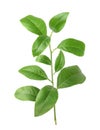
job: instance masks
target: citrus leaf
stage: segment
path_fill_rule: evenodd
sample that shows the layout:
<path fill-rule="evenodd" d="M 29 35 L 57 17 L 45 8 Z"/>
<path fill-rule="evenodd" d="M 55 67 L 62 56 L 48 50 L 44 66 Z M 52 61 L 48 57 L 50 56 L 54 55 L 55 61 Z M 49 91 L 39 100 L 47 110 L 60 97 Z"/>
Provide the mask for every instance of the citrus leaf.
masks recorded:
<path fill-rule="evenodd" d="M 62 13 L 61 13 L 57 15 L 52 18 L 51 19 L 49 23 L 49 27 L 50 27 L 52 31 L 56 32 L 56 33 L 61 31 L 63 28 L 66 22 L 67 18 L 69 14 L 69 12 L 64 12 Z"/>
<path fill-rule="evenodd" d="M 85 48 L 85 44 L 81 41 L 71 38 L 67 39 L 66 39 L 61 42 L 58 46 L 58 48 L 64 50 L 64 51 L 72 53 L 78 56 L 83 56 L 84 54 Z"/>
<path fill-rule="evenodd" d="M 81 72 L 80 68 L 76 65 L 74 66 L 67 67 L 63 69 L 62 69 L 58 76 L 57 81 L 57 88 L 65 88 L 75 85 L 80 84 L 84 82 L 86 78 L 82 72 Z"/>
<path fill-rule="evenodd" d="M 25 17 L 20 20 L 20 21 L 26 29 L 33 33 L 40 35 L 46 35 L 47 33 L 46 25 L 44 21 L 40 18 L 30 15 L 29 15 Z"/>
<path fill-rule="evenodd" d="M 33 44 L 32 48 L 32 52 L 33 56 L 38 56 L 39 55 L 46 49 L 50 42 L 50 38 L 48 36 L 44 36 L 42 35 L 38 37 Z"/>
<path fill-rule="evenodd" d="M 30 79 L 39 80 L 45 80 L 49 78 L 47 76 L 43 69 L 36 65 L 32 65 L 30 66 L 26 66 L 20 69 L 19 72 L 25 76 Z"/>
<path fill-rule="evenodd" d="M 38 95 L 39 89 L 37 87 L 31 86 L 23 86 L 25 87 L 18 88 L 15 93 L 15 97 L 20 100 L 27 101 L 35 101 L 36 99 L 37 93 Z"/>
<path fill-rule="evenodd" d="M 35 107 L 35 116 L 39 116 L 44 114 L 50 110 L 50 109 L 54 107 L 55 103 L 56 103 L 58 98 L 58 94 L 57 89 L 52 87 L 53 86 L 48 85 L 44 87 L 43 87 L 39 92 L 36 98 Z"/>
<path fill-rule="evenodd" d="M 65 63 L 65 59 L 64 55 L 62 51 L 61 50 L 57 57 L 55 63 L 55 72 L 59 71 L 60 70 L 64 67 Z"/>
<path fill-rule="evenodd" d="M 36 59 L 37 62 L 43 63 L 49 65 L 51 65 L 51 60 L 45 55 L 39 55 Z"/>

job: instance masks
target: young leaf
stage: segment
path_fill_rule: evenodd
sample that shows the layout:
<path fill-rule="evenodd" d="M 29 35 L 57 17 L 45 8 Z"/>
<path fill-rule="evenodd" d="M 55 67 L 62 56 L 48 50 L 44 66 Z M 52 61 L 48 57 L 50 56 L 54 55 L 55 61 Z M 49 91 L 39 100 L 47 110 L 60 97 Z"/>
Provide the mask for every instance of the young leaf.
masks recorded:
<path fill-rule="evenodd" d="M 57 81 L 57 88 L 65 88 L 75 85 L 80 84 L 84 82 L 86 78 L 82 72 L 81 72 L 80 68 L 76 65 L 74 66 L 67 67 L 62 70 L 61 71 L 58 76 Z"/>
<path fill-rule="evenodd" d="M 32 32 L 33 33 L 40 35 L 46 35 L 47 33 L 46 25 L 44 21 L 41 19 L 31 15 L 29 15 L 25 17 L 20 20 L 20 21 L 26 29 Z"/>
<path fill-rule="evenodd" d="M 78 56 L 83 56 L 84 54 L 85 48 L 85 44 L 81 41 L 71 38 L 67 39 L 66 39 L 61 42 L 58 46 L 58 48 L 64 50 L 64 51 L 72 53 Z"/>
<path fill-rule="evenodd" d="M 15 95 L 16 98 L 20 100 L 27 101 L 35 101 L 36 99 L 37 93 L 38 95 L 39 89 L 37 87 L 31 86 L 26 86 L 22 87 L 16 90 Z"/>
<path fill-rule="evenodd" d="M 32 48 L 32 52 L 33 56 L 38 56 L 39 55 L 46 49 L 50 42 L 50 38 L 48 36 L 44 36 L 42 35 L 38 37 L 33 44 Z"/>
<path fill-rule="evenodd" d="M 56 103 L 58 98 L 58 94 L 57 89 L 49 85 L 48 85 L 44 87 L 39 91 L 39 92 L 36 98 L 35 107 L 35 116 L 39 116 L 44 114 L 50 110 L 50 109 L 54 107 L 55 103 Z"/>
<path fill-rule="evenodd" d="M 63 28 L 66 22 L 67 18 L 69 14 L 69 12 L 64 12 L 62 13 L 61 13 L 57 15 L 52 18 L 51 19 L 49 23 L 49 26 L 52 30 L 53 31 L 57 33 L 58 32 L 60 32 Z"/>
<path fill-rule="evenodd" d="M 51 60 L 45 55 L 39 55 L 36 59 L 37 62 L 43 63 L 49 65 L 51 65 Z"/>
<path fill-rule="evenodd" d="M 65 59 L 64 55 L 62 51 L 60 51 L 60 52 L 56 59 L 55 64 L 55 72 L 59 71 L 60 70 L 64 67 L 65 63 Z"/>
<path fill-rule="evenodd" d="M 36 65 L 32 65 L 30 66 L 26 66 L 20 69 L 19 72 L 25 76 L 30 79 L 39 80 L 45 80 L 49 78 L 47 76 L 43 69 Z"/>

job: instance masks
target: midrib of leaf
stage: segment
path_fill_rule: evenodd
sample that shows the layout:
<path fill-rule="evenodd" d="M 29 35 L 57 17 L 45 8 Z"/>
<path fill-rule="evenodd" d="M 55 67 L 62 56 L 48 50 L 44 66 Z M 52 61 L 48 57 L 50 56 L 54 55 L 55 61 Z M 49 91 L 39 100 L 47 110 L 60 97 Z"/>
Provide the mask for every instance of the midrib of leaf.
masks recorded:
<path fill-rule="evenodd" d="M 46 45 L 47 47 L 47 43 L 46 39 L 47 41 L 47 37 L 45 40 L 41 42 L 40 47 L 39 45 L 38 50 L 42 51 L 41 50 L 41 47 L 44 42 L 46 41 Z"/>
<path fill-rule="evenodd" d="M 76 74 L 80 74 L 79 71 L 78 73 L 74 74 L 71 76 L 66 80 L 61 83 L 58 87 L 58 89 L 60 85 L 61 86 L 73 76 L 78 75 Z"/>
<path fill-rule="evenodd" d="M 64 16 L 60 16 L 59 20 L 60 18 L 60 20 L 57 21 L 54 25 L 55 26 L 57 26 L 59 22 L 64 18 L 62 17 L 66 17 Z M 64 21 L 64 20 L 63 19 L 63 21 Z"/>
<path fill-rule="evenodd" d="M 34 74 L 39 77 L 47 79 L 46 78 L 46 77 L 42 75 L 39 75 L 34 72 L 27 71 L 25 70 L 27 72 L 31 73 L 33 75 Z"/>
<path fill-rule="evenodd" d="M 39 113 L 40 113 L 42 109 L 43 109 L 48 97 L 52 90 L 50 90 L 47 95 L 45 100 L 41 106 L 42 106 L 40 110 L 39 109 Z M 51 87 L 52 87 L 52 86 L 51 85 Z"/>
<path fill-rule="evenodd" d="M 33 23 L 31 19 L 27 18 L 31 23 L 32 24 L 35 26 L 38 31 L 42 34 L 41 29 L 40 31 L 37 25 Z"/>
<path fill-rule="evenodd" d="M 61 56 L 60 56 L 60 59 L 58 59 L 58 63 L 60 63 L 60 64 L 57 64 L 57 71 L 59 66 L 61 65 L 61 61 L 62 61 Z M 62 55 L 62 54 L 61 54 Z"/>
<path fill-rule="evenodd" d="M 66 52 L 66 50 L 71 52 L 73 52 L 69 50 L 72 48 L 73 50 L 73 48 L 79 50 L 77 51 L 83 52 L 80 48 L 76 47 L 67 47 L 66 45 L 66 49 L 64 46 L 63 48 Z M 76 53 L 76 52 L 75 51 L 75 53 Z"/>

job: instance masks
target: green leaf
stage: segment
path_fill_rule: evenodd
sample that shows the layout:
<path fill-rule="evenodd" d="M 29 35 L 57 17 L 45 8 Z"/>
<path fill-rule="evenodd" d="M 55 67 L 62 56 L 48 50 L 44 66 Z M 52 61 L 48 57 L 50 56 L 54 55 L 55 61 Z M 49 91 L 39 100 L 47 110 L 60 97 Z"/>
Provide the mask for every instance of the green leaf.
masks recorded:
<path fill-rule="evenodd" d="M 31 86 L 26 86 L 22 87 L 16 90 L 15 95 L 16 98 L 20 100 L 27 101 L 35 101 L 36 99 L 37 93 L 38 95 L 39 89 L 37 87 Z"/>
<path fill-rule="evenodd" d="M 60 51 L 60 52 L 56 59 L 55 64 L 55 72 L 59 71 L 60 70 L 64 67 L 65 63 L 65 59 L 64 55 L 62 51 Z"/>
<path fill-rule="evenodd" d="M 35 116 L 39 116 L 44 114 L 50 110 L 50 109 L 54 107 L 55 103 L 56 103 L 58 98 L 58 94 L 57 89 L 52 87 L 53 86 L 48 85 L 44 87 L 43 87 L 39 92 L 36 98 L 35 107 Z"/>
<path fill-rule="evenodd" d="M 76 65 L 74 66 L 67 67 L 62 70 L 61 71 L 58 76 L 57 81 L 57 88 L 65 88 L 75 85 L 80 84 L 84 82 L 86 78 L 82 72 L 81 72 L 80 68 Z"/>
<path fill-rule="evenodd" d="M 41 19 L 31 15 L 29 15 L 25 17 L 20 20 L 20 21 L 26 29 L 32 32 L 33 33 L 40 35 L 46 35 L 47 33 L 46 25 L 44 21 Z"/>
<path fill-rule="evenodd" d="M 39 55 L 46 49 L 50 42 L 50 38 L 47 36 L 42 36 L 44 35 L 40 36 L 35 40 L 35 42 L 33 44 L 32 48 L 32 52 L 33 56 L 38 56 Z"/>
<path fill-rule="evenodd" d="M 20 69 L 19 72 L 25 76 L 30 79 L 39 80 L 45 80 L 49 78 L 47 76 L 43 69 L 36 65 L 32 65 L 30 66 L 26 66 Z"/>
<path fill-rule="evenodd" d="M 43 63 L 49 65 L 51 65 L 51 60 L 45 55 L 39 55 L 36 59 L 37 62 Z"/>
<path fill-rule="evenodd" d="M 66 39 L 61 42 L 58 46 L 58 48 L 63 50 L 74 54 L 78 56 L 83 56 L 84 54 L 85 48 L 85 44 L 81 41 L 71 38 L 67 39 Z"/>
<path fill-rule="evenodd" d="M 50 27 L 52 31 L 56 32 L 56 33 L 61 31 L 65 25 L 67 18 L 69 14 L 69 12 L 65 12 L 61 13 L 57 15 L 52 18 L 51 19 L 49 23 L 49 27 Z"/>

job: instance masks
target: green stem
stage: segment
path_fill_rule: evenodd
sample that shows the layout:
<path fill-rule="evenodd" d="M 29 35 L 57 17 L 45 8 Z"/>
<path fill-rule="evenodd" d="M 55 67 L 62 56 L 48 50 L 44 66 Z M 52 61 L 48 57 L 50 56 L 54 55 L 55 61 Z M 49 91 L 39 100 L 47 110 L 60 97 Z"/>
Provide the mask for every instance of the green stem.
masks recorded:
<path fill-rule="evenodd" d="M 53 88 L 54 86 L 54 76 L 53 73 L 54 75 L 53 68 L 53 60 L 52 53 L 53 53 L 51 48 L 51 44 L 49 44 L 50 55 L 51 63 L 51 78 Z M 57 124 L 56 111 L 56 106 L 54 104 L 54 118 L 55 126 Z M 50 37 L 51 38 L 53 33 L 54 32 L 51 32 Z"/>

